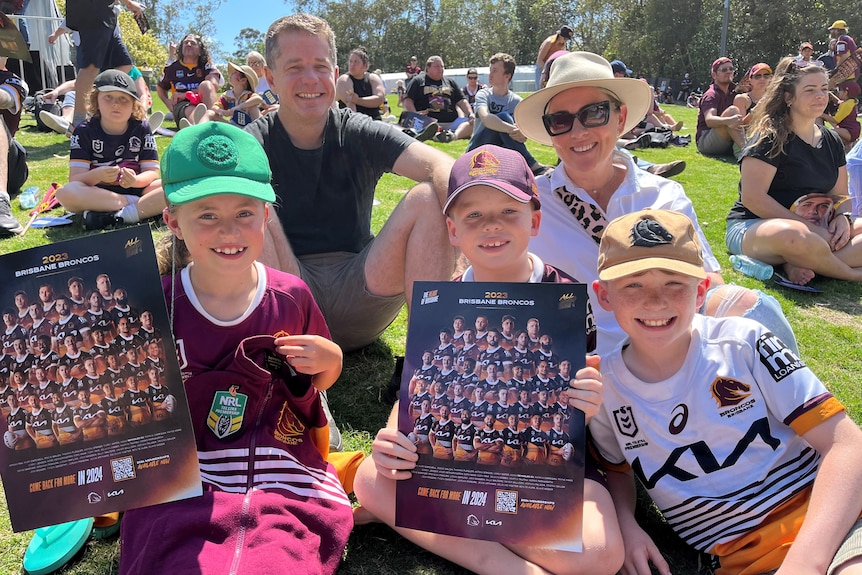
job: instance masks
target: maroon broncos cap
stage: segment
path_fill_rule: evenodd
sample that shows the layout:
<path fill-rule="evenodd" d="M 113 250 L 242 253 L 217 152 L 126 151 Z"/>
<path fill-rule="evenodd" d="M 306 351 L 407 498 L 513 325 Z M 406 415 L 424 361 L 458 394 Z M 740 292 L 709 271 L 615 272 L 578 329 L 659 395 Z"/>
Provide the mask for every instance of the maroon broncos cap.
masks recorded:
<path fill-rule="evenodd" d="M 533 202 L 536 209 L 541 207 L 535 179 L 523 156 L 516 151 L 489 144 L 481 146 L 459 157 L 453 165 L 450 176 L 447 199 L 442 211 L 447 215 L 454 200 L 462 191 L 472 186 L 483 185 L 492 187 L 523 203 Z"/>

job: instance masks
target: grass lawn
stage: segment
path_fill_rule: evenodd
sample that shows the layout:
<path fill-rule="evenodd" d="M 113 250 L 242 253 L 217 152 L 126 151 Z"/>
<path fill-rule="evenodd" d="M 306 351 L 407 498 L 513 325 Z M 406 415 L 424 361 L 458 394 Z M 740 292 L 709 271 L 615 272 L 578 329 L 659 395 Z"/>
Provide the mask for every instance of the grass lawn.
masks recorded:
<path fill-rule="evenodd" d="M 725 215 L 737 195 L 738 169 L 734 162 L 701 157 L 693 144 L 685 148 L 639 150 L 636 154 L 657 163 L 680 159 L 688 163 L 685 172 L 675 178 L 684 186 L 696 209 L 703 228 L 716 256 L 725 268 L 725 280 L 764 290 L 778 298 L 796 333 L 803 359 L 847 406 L 854 421 L 862 421 L 862 394 L 857 375 L 862 371 L 862 285 L 824 279 L 815 279 L 815 284 L 826 292 L 815 296 L 781 289 L 770 282 L 755 281 L 731 270 L 724 245 Z M 381 399 L 392 372 L 395 356 L 404 354 L 407 315 L 402 313 L 380 340 L 367 348 L 346 356 L 343 374 L 330 393 L 333 412 L 346 437 L 347 449 L 368 450 L 376 431 L 383 425 L 390 409 Z M 354 529 L 339 574 L 409 574 L 450 575 L 465 571 L 418 549 L 382 526 L 364 526 Z M 62 135 L 37 133 L 33 119 L 23 119 L 19 139 L 29 150 L 30 179 L 27 185 L 37 185 L 44 191 L 52 181 L 63 183 L 67 175 L 68 142 Z M 695 553 L 678 543 L 647 503 L 639 504 L 639 513 L 668 557 L 674 573 L 686 575 L 697 573 Z M 115 573 L 119 554 L 117 538 L 106 541 L 89 541 L 83 554 L 61 573 L 94 575 Z M 23 554 L 32 533 L 12 534 L 4 502 L 0 502 L 0 573 L 19 573 Z M 31 229 L 24 237 L 0 240 L 0 254 L 86 234 L 79 224 L 47 231 Z M 378 230 L 409 187 L 410 180 L 386 174 L 378 186 L 377 197 L 381 204 L 374 209 L 373 227 Z M 682 133 L 694 135 L 696 111 L 678 106 L 667 106 L 672 115 L 686 122 Z M 532 143 L 528 147 L 541 163 L 556 164 L 553 149 Z M 466 140 L 445 144 L 430 144 L 456 157 L 466 149 Z M 14 214 L 24 223 L 27 216 L 13 199 Z M 160 152 L 168 145 L 169 139 L 158 137 Z M 396 114 L 400 112 L 391 99 Z M 163 228 L 153 233 L 165 233 Z"/>

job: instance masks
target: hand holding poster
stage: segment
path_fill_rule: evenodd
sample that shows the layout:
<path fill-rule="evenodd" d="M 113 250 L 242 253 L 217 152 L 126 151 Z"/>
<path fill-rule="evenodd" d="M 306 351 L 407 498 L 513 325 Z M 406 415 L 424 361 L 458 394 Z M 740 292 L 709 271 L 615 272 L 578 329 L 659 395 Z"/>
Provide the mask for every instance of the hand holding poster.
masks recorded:
<path fill-rule="evenodd" d="M 398 428 L 417 446 L 419 459 L 410 479 L 397 482 L 396 522 L 398 526 L 475 539 L 570 551 L 581 551 L 585 437 L 584 413 L 568 406 L 565 393 L 571 377 L 584 365 L 586 346 L 586 290 L 584 284 L 419 282 L 415 284 L 400 397 Z"/>
<path fill-rule="evenodd" d="M 201 485 L 194 437 L 148 226 L 138 226 L 0 256 L 0 299 L 4 326 L 0 366 L 0 431 L 5 443 L 0 448 L 0 469 L 14 531 L 23 530 L 200 495 Z"/>

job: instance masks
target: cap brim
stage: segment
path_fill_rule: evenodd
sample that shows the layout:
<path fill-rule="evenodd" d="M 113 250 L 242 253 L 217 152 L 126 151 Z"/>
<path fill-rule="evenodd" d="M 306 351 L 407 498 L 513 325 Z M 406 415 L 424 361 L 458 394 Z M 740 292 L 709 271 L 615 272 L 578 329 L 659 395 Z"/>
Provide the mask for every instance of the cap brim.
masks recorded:
<path fill-rule="evenodd" d="M 109 86 L 102 86 L 97 88 L 97 91 L 102 92 L 120 92 L 124 93 L 128 95 L 136 100 L 140 100 L 139 96 L 128 90 L 120 87 L 107 85 Z"/>
<path fill-rule="evenodd" d="M 653 269 L 658 269 L 675 272 L 701 279 L 705 279 L 707 276 L 705 269 L 701 266 L 691 264 L 677 260 L 655 257 L 653 258 L 644 258 L 620 263 L 599 272 L 599 279 L 605 281 L 617 279 L 629 275 Z"/>
<path fill-rule="evenodd" d="M 641 80 L 629 78 L 571 81 L 544 88 L 528 96 L 517 105 L 514 115 L 516 123 L 520 131 L 532 140 L 547 145 L 552 145 L 552 138 L 547 132 L 542 121 L 548 102 L 558 94 L 571 88 L 591 87 L 605 90 L 614 94 L 627 108 L 627 117 L 622 133 L 628 132 L 643 120 L 652 103 L 652 91 L 649 85 Z"/>
<path fill-rule="evenodd" d="M 529 196 L 517 188 L 505 182 L 494 180 L 475 180 L 462 185 L 449 195 L 443 208 L 443 213 L 447 216 L 451 205 L 458 195 L 468 188 L 481 185 L 489 186 L 502 192 L 519 202 L 525 204 L 533 201 L 535 205 L 536 209 L 540 209 L 540 200 L 535 196 Z"/>
<path fill-rule="evenodd" d="M 194 201 L 206 197 L 222 194 L 235 194 L 242 195 L 272 203 L 276 198 L 273 188 L 269 182 L 260 182 L 241 177 L 224 175 L 225 176 L 209 176 L 176 183 L 164 184 L 164 188 L 167 199 L 170 204 L 179 205 Z"/>

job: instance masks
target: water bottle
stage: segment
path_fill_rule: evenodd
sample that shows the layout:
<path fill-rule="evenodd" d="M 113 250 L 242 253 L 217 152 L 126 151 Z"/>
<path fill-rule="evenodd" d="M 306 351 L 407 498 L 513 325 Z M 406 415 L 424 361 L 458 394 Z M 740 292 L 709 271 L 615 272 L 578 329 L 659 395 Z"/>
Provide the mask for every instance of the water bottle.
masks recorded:
<path fill-rule="evenodd" d="M 22 191 L 19 197 L 19 204 L 22 209 L 30 209 L 35 207 L 39 201 L 40 197 L 40 193 L 39 188 L 35 186 L 31 186 Z"/>
<path fill-rule="evenodd" d="M 769 279 L 773 276 L 774 271 L 771 265 L 749 257 L 744 255 L 733 255 L 730 257 L 732 268 L 748 276 L 753 277 L 761 281 Z"/>

